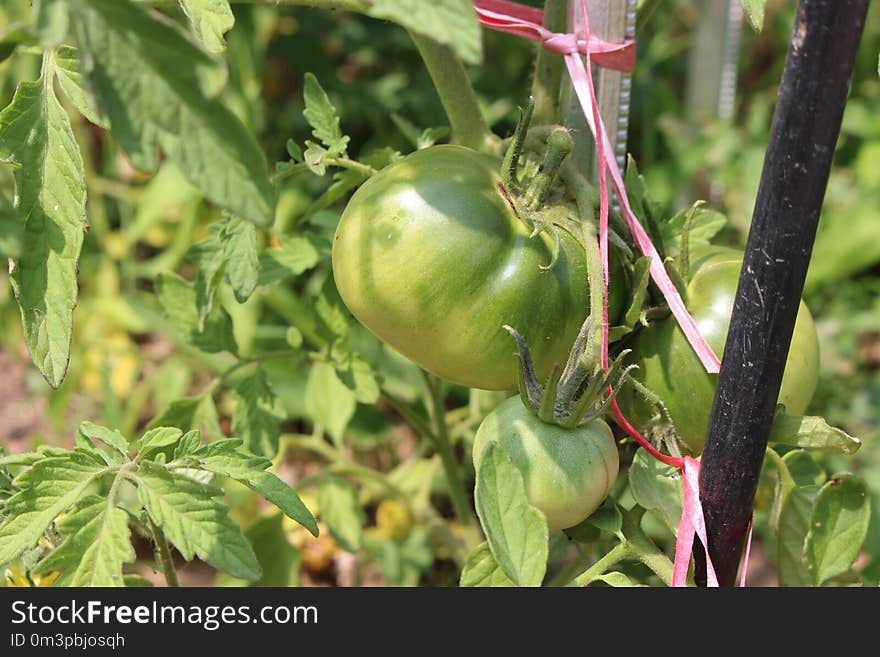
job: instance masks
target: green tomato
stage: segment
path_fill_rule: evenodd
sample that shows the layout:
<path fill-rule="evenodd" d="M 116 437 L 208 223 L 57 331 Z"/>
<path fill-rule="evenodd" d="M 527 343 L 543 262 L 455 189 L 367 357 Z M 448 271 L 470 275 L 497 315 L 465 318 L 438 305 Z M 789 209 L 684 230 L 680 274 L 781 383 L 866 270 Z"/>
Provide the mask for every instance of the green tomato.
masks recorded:
<path fill-rule="evenodd" d="M 707 374 L 674 318 L 670 316 L 654 323 L 639 332 L 632 343 L 634 363 L 640 367 L 632 375 L 660 397 L 669 413 L 676 433 L 690 452 L 696 456 L 701 452 L 704 444 L 718 376 Z M 737 287 L 743 254 L 737 250 L 713 247 L 691 262 L 693 274 L 687 286 L 687 305 L 704 337 L 718 356 L 722 357 Z M 812 316 L 801 300 L 778 400 L 792 414 L 803 414 L 811 400 L 817 384 L 819 364 L 819 343 Z M 618 398 L 623 414 L 643 433 L 670 430 L 661 420 L 658 424 L 655 408 L 625 384 Z"/>
<path fill-rule="evenodd" d="M 617 477 L 619 468 L 619 457 L 614 438 L 609 427 L 604 421 L 597 419 L 583 426 L 571 429 L 545 423 L 523 405 L 519 397 L 511 397 L 503 402 L 483 420 L 476 433 L 473 445 L 474 464 L 478 467 L 487 444 L 494 441 L 504 449 L 523 476 L 528 502 L 544 513 L 550 530 L 564 529 L 578 524 L 591 515 L 604 501 Z"/>
<path fill-rule="evenodd" d="M 528 228 L 515 214 L 501 184 L 495 160 L 461 146 L 443 145 L 420 150 L 394 163 L 368 179 L 351 198 L 342 215 L 333 241 L 332 260 L 335 283 L 348 309 L 369 330 L 424 369 L 447 380 L 470 387 L 494 390 L 516 389 L 518 362 L 512 337 L 502 328 L 506 323 L 520 332 L 530 344 L 539 375 L 546 376 L 555 363 L 564 361 L 590 306 L 584 248 L 562 229 L 558 261 L 549 271 L 541 268 L 551 262 L 554 239 L 545 232 L 532 239 Z M 609 318 L 615 319 L 622 310 L 624 285 L 614 287 L 609 299 Z M 611 279 L 621 279 L 619 270 Z"/>

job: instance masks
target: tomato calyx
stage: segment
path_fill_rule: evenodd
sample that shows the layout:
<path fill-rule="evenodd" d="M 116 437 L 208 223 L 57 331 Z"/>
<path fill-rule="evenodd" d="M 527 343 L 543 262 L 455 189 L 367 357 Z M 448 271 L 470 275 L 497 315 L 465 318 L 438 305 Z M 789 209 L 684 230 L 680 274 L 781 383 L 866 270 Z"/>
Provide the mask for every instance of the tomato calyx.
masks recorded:
<path fill-rule="evenodd" d="M 587 317 L 570 352 L 565 367 L 555 366 L 544 384 L 539 381 L 534 368 L 529 346 L 524 338 L 512 326 L 504 326 L 514 339 L 520 364 L 519 373 L 519 391 L 522 403 L 543 421 L 569 429 L 585 425 L 601 416 L 634 365 L 624 366 L 624 359 L 631 352 L 625 349 L 616 357 L 607 370 L 591 355 L 594 350 L 594 333 L 592 318 Z"/>
<path fill-rule="evenodd" d="M 553 242 L 550 262 L 540 268 L 545 271 L 553 268 L 558 258 L 561 239 L 559 230 L 570 216 L 570 209 L 564 205 L 547 203 L 563 162 L 573 147 L 573 141 L 567 129 L 561 126 L 552 127 L 546 139 L 546 148 L 542 162 L 535 173 L 526 180 L 521 179 L 519 171 L 528 132 L 534 110 L 534 100 L 531 96 L 525 109 L 519 107 L 519 117 L 513 137 L 506 151 L 501 168 L 501 181 L 499 185 L 499 193 L 511 208 L 516 217 L 530 230 L 530 239 L 534 239 L 546 231 L 552 236 Z"/>

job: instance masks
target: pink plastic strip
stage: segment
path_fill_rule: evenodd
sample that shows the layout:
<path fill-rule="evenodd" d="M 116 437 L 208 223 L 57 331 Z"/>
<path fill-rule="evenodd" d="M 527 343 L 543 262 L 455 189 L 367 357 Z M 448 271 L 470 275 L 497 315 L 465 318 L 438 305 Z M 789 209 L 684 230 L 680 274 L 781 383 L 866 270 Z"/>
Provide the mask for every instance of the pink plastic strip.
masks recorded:
<path fill-rule="evenodd" d="M 576 35 L 552 33 L 543 27 L 536 11 L 502 0 L 475 0 L 475 6 L 481 22 L 488 27 L 543 42 L 544 46 L 563 55 L 584 115 L 596 141 L 599 161 L 604 161 L 611 176 L 628 228 L 642 253 L 651 258 L 650 273 L 666 299 L 672 312 L 707 371 L 711 373 L 719 372 L 720 362 L 699 331 L 667 273 L 658 253 L 630 207 L 622 177 L 606 134 L 596 99 L 590 64 L 598 50 L 592 50 L 595 42 L 591 37 L 585 1 L 581 0 L 585 38 L 579 41 Z M 699 461 L 689 457 L 681 459 L 662 454 L 647 441 L 625 418 L 616 401 L 612 399 L 611 408 L 620 426 L 640 445 L 661 462 L 680 468 L 682 472 L 683 506 L 676 542 L 676 552 L 673 570 L 673 586 L 685 586 L 695 536 L 699 537 L 706 551 L 707 585 L 718 587 L 717 577 L 707 549 L 708 543 L 703 512 L 699 497 Z M 602 367 L 608 368 L 608 339 L 607 290 L 609 274 L 608 259 L 608 192 L 605 167 L 600 167 L 600 250 L 606 294 L 603 306 Z M 580 56 L 582 52 L 586 57 L 586 65 Z"/>

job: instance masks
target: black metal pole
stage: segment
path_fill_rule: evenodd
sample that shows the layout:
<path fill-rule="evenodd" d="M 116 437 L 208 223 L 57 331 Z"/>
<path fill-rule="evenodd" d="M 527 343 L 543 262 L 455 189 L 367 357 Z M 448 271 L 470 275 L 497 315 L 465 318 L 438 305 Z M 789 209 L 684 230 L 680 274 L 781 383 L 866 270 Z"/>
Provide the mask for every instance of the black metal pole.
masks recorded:
<path fill-rule="evenodd" d="M 753 507 L 754 497 L 811 252 L 869 0 L 800 0 L 787 55 L 727 339 L 703 455 L 700 481 L 701 499 L 706 519 L 710 556 L 722 587 L 734 585 Z M 705 584 L 705 565 L 701 549 L 695 550 L 697 583 Z"/>

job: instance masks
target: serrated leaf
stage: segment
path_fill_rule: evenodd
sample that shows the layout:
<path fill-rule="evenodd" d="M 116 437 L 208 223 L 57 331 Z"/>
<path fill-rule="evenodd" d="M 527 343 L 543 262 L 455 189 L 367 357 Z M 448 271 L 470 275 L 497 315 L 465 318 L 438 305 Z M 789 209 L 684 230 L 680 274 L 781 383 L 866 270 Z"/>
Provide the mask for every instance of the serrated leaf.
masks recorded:
<path fill-rule="evenodd" d="M 345 430 L 355 411 L 357 403 L 354 394 L 338 377 L 334 368 L 330 364 L 318 362 L 310 368 L 305 390 L 305 407 L 310 418 L 316 423 L 321 425 L 337 444 L 341 441 Z"/>
<path fill-rule="evenodd" d="M 479 25 L 472 4 L 469 0 L 433 0 L 429 3 L 422 0 L 372 0 L 368 14 L 374 17 L 392 20 L 409 29 L 427 36 L 440 43 L 449 45 L 461 59 L 468 63 L 475 64 L 480 63 L 482 56 L 482 38 Z"/>
<path fill-rule="evenodd" d="M 140 455 L 145 455 L 155 450 L 175 444 L 183 436 L 183 432 L 180 428 L 163 426 L 150 429 L 143 434 L 136 442 L 134 446 Z"/>
<path fill-rule="evenodd" d="M 855 453 L 861 446 L 861 441 L 838 428 L 829 425 L 824 418 L 816 416 L 808 416 L 804 417 L 789 415 L 783 412 L 777 412 L 774 417 L 768 442 L 777 443 L 810 449 L 838 451 L 850 455 Z"/>
<path fill-rule="evenodd" d="M 351 552 L 357 552 L 363 545 L 363 529 L 366 523 L 366 518 L 363 510 L 360 505 L 355 487 L 347 480 L 332 476 L 324 479 L 318 486 L 318 504 L 321 519 L 327 526 L 331 534 L 342 549 Z"/>
<path fill-rule="evenodd" d="M 660 231 L 663 242 L 667 249 L 677 250 L 681 247 L 682 234 L 688 215 L 693 212 L 688 237 L 688 243 L 691 248 L 699 244 L 708 244 L 728 223 L 726 216 L 719 212 L 703 206 L 697 206 L 679 212 L 659 226 Z"/>
<path fill-rule="evenodd" d="M 487 542 L 483 542 L 475 548 L 468 557 L 461 574 L 460 587 L 515 587 L 516 585 L 504 572 L 495 560 Z"/>
<path fill-rule="evenodd" d="M 324 146 L 326 150 L 320 148 L 313 144 L 307 149 L 303 159 L 311 166 L 317 153 L 321 150 L 333 156 L 345 154 L 349 137 L 343 135 L 339 125 L 340 120 L 336 110 L 315 76 L 311 73 L 306 73 L 304 77 L 304 87 L 303 92 L 305 108 L 303 114 L 312 128 L 312 133 Z M 311 157 L 308 151 L 313 151 Z M 311 142 L 306 142 L 308 147 Z"/>
<path fill-rule="evenodd" d="M 106 118 L 101 115 L 95 104 L 94 100 L 85 88 L 83 79 L 79 69 L 79 60 L 76 49 L 70 46 L 62 45 L 53 54 L 53 61 L 57 79 L 65 95 L 77 111 L 88 120 L 96 125 L 105 128 L 109 127 Z"/>
<path fill-rule="evenodd" d="M 113 505 L 106 497 L 90 496 L 78 502 L 76 509 L 64 517 L 56 527 L 65 537 L 64 541 L 39 564 L 38 572 L 45 573 L 54 570 L 63 571 L 57 583 L 62 586 L 123 587 L 123 564 L 135 562 L 136 555 L 131 543 L 127 512 Z"/>
<path fill-rule="evenodd" d="M 109 121 L 113 136 L 140 170 L 156 170 L 160 151 L 177 164 L 183 175 L 211 201 L 256 224 L 269 225 L 273 219 L 274 192 L 269 182 L 266 161 L 254 137 L 235 115 L 215 98 L 225 79 L 225 72 L 219 61 L 204 51 L 178 26 L 155 11 L 127 0 L 70 0 L 71 16 L 81 58 L 81 69 L 100 108 Z"/>
<path fill-rule="evenodd" d="M 322 244 L 312 236 L 285 236 L 280 238 L 279 246 L 266 249 L 259 255 L 259 284 L 264 285 L 280 281 L 292 276 L 296 276 L 314 267 L 320 262 L 322 254 Z"/>
<path fill-rule="evenodd" d="M 15 479 L 14 484 L 20 490 L 6 501 L 4 512 L 8 515 L 0 526 L 0 565 L 8 563 L 35 545 L 51 522 L 61 513 L 70 508 L 85 492 L 94 481 L 107 472 L 106 466 L 100 465 L 89 459 L 74 456 L 46 458 L 35 463 Z"/>
<path fill-rule="evenodd" d="M 79 432 L 94 440 L 99 440 L 105 444 L 113 448 L 123 455 L 127 455 L 129 450 L 129 441 L 117 430 L 100 426 L 88 421 L 83 421 L 79 427 Z"/>
<path fill-rule="evenodd" d="M 657 510 L 671 531 L 676 532 L 682 511 L 682 486 L 678 470 L 674 467 L 665 465 L 652 457 L 641 448 L 635 455 L 629 471 L 629 480 L 633 495 L 639 505 L 647 509 Z"/>
<path fill-rule="evenodd" d="M 252 224 L 227 213 L 221 221 L 218 236 L 221 247 L 221 254 L 225 261 L 225 277 L 233 291 L 236 299 L 239 303 L 244 303 L 250 297 L 257 285 L 259 277 L 259 255 L 257 249 L 257 234 L 256 227 Z"/>
<path fill-rule="evenodd" d="M 222 575 L 217 579 L 216 586 L 282 587 L 296 586 L 298 566 L 300 562 L 300 552 L 290 544 L 284 527 L 282 513 L 259 516 L 245 531 L 245 536 L 252 546 L 262 569 L 262 575 L 258 580 L 250 582 Z"/>
<path fill-rule="evenodd" d="M 201 434 L 199 430 L 190 430 L 185 433 L 175 447 L 173 454 L 173 459 L 177 460 L 187 456 L 193 455 L 201 446 Z"/>
<path fill-rule="evenodd" d="M 203 331 L 199 331 L 199 314 L 197 302 L 197 293 L 194 285 L 174 273 L 166 272 L 156 277 L 156 292 L 163 309 L 171 324 L 180 335 L 194 346 L 208 353 L 212 353 L 226 350 L 234 354 L 238 351 L 233 332 L 232 321 L 225 309 L 216 305 L 207 316 Z"/>
<path fill-rule="evenodd" d="M 848 570 L 858 556 L 867 534 L 870 518 L 870 499 L 864 482 L 852 475 L 840 474 L 828 481 L 820 490 L 811 515 L 804 550 L 808 570 L 814 586 L 820 586 L 828 580 Z"/>
<path fill-rule="evenodd" d="M 71 454 L 68 449 L 54 447 L 46 445 L 41 445 L 34 451 L 8 455 L 0 456 L 0 467 L 13 466 L 30 466 L 46 458 L 53 457 L 67 457 Z"/>
<path fill-rule="evenodd" d="M 138 485 L 138 496 L 154 523 L 160 527 L 165 535 L 187 561 L 196 556 L 218 569 L 243 579 L 256 580 L 261 576 L 260 566 L 250 545 L 245 539 L 239 526 L 230 519 L 227 508 L 212 498 L 223 493 L 220 489 L 205 485 L 183 475 L 170 473 L 161 467 L 144 462 L 137 473 Z"/>
<path fill-rule="evenodd" d="M 767 0 L 740 0 L 752 26 L 757 31 L 761 31 L 763 25 L 766 5 Z"/>
<path fill-rule="evenodd" d="M 264 470 L 273 464 L 270 460 L 234 452 L 233 453 L 211 456 L 200 459 L 201 467 L 210 472 L 232 478 L 247 486 L 280 509 L 283 513 L 308 529 L 315 536 L 319 535 L 315 518 L 293 489 L 273 474 Z"/>
<path fill-rule="evenodd" d="M 54 92 L 52 68 L 44 58 L 44 72 L 38 82 L 20 82 L 11 103 L 0 114 L 0 162 L 15 164 L 16 197 L 15 212 L 24 226 L 23 242 L 20 257 L 13 261 L 10 278 L 21 312 L 25 339 L 33 361 L 51 387 L 57 388 L 63 380 L 68 367 L 73 311 L 77 301 L 77 261 L 81 250 L 86 223 L 85 204 L 86 195 L 82 157 L 68 118 Z"/>
<path fill-rule="evenodd" d="M 242 437 L 248 450 L 256 454 L 273 457 L 277 454 L 282 421 L 285 417 L 283 404 L 272 389 L 263 371 L 259 369 L 254 375 L 243 380 L 235 387 L 237 402 L 232 418 L 232 431 Z"/>
<path fill-rule="evenodd" d="M 216 53 L 224 52 L 227 48 L 223 36 L 234 26 L 234 16 L 227 0 L 179 0 L 180 5 L 188 19 L 192 30 L 208 51 Z"/>
<path fill-rule="evenodd" d="M 523 477 L 506 452 L 496 442 L 489 442 L 477 466 L 475 494 L 476 509 L 487 538 L 492 554 L 507 576 L 518 586 L 540 586 L 546 572 L 548 553 L 548 530 L 545 515 L 528 503 Z"/>

